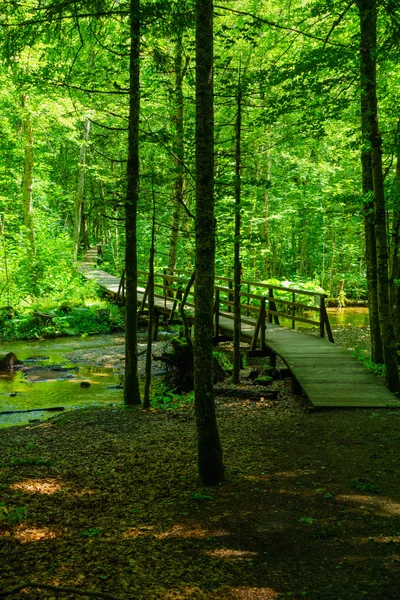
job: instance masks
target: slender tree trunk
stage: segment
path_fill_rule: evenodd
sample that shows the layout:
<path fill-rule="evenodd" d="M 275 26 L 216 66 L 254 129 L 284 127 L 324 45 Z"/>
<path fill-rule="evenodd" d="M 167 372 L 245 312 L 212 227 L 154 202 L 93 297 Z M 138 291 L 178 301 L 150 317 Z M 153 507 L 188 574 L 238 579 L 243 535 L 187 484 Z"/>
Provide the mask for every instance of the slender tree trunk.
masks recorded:
<path fill-rule="evenodd" d="M 175 157 L 175 166 L 176 174 L 174 194 L 175 198 L 175 203 L 172 218 L 172 229 L 169 249 L 168 270 L 172 275 L 176 267 L 178 244 L 179 230 L 182 212 L 182 204 L 184 200 L 185 186 L 184 159 L 184 109 L 183 86 L 183 79 L 185 71 L 183 67 L 182 48 L 182 36 L 179 34 L 176 47 L 175 66 L 175 119 L 176 139 L 174 151 Z"/>
<path fill-rule="evenodd" d="M 334 298 L 334 291 L 333 287 L 334 279 L 335 259 L 336 249 L 336 234 L 334 226 L 333 226 L 331 230 L 331 236 L 332 236 L 331 240 L 332 253 L 330 267 L 330 272 L 329 291 L 329 295 Z"/>
<path fill-rule="evenodd" d="M 235 225 L 234 248 L 234 320 L 233 343 L 233 365 L 232 380 L 235 384 L 239 383 L 241 363 L 240 345 L 241 327 L 240 298 L 241 300 L 241 259 L 240 255 L 241 237 L 241 132 L 242 110 L 242 97 L 240 89 L 237 98 L 236 139 L 236 158 L 235 199 Z"/>
<path fill-rule="evenodd" d="M 4 266 L 6 282 L 6 290 L 7 304 L 9 307 L 10 301 L 10 283 L 8 267 L 7 251 L 6 244 L 5 233 L 4 222 L 0 214 L 0 230 L 3 248 Z"/>
<path fill-rule="evenodd" d="M 268 278 L 274 275 L 271 271 L 271 261 L 270 238 L 270 229 L 269 214 L 270 210 L 269 193 L 269 188 L 267 183 L 264 190 L 264 184 L 262 187 L 263 191 L 262 194 L 262 202 L 264 217 L 262 228 L 264 246 L 263 267 L 262 279 Z M 267 169 L 266 174 L 267 178 L 267 182 L 270 182 L 271 172 L 271 156 L 269 148 L 267 151 Z"/>
<path fill-rule="evenodd" d="M 369 318 L 371 346 L 371 356 L 374 363 L 383 364 L 383 351 L 379 323 L 378 300 L 377 267 L 374 213 L 373 185 L 372 174 L 372 165 L 368 116 L 368 103 L 366 87 L 366 77 L 364 71 L 364 62 L 361 60 L 360 67 L 361 97 L 361 126 L 363 142 L 363 147 L 361 153 L 362 181 L 362 189 L 364 197 L 363 211 L 364 213 L 364 226 L 366 253 L 367 290 L 368 296 Z"/>
<path fill-rule="evenodd" d="M 24 223 L 26 231 L 26 237 L 29 249 L 36 256 L 36 250 L 33 217 L 33 172 L 34 164 L 33 135 L 31 115 L 27 105 L 27 96 L 21 93 L 21 105 L 23 110 L 22 127 L 25 145 L 24 158 L 24 168 L 22 182 L 22 199 L 23 205 Z"/>
<path fill-rule="evenodd" d="M 204 484 L 213 484 L 222 481 L 224 472 L 221 448 L 215 413 L 213 385 L 213 302 L 215 255 L 214 181 L 214 132 L 213 99 L 213 0 L 196 0 L 196 218 L 195 222 L 196 234 L 195 320 L 194 329 L 194 367 L 196 423 L 198 438 L 198 463 L 200 476 Z"/>
<path fill-rule="evenodd" d="M 362 171 L 362 182 L 364 198 L 364 206 L 363 204 L 366 259 L 367 284 L 371 348 L 371 356 L 374 363 L 383 364 L 383 353 L 379 322 L 378 303 L 377 268 L 376 247 L 374 217 L 373 185 L 372 180 L 371 155 L 370 150 L 363 150 L 361 155 Z M 367 119 L 367 111 L 365 110 L 364 114 Z M 361 101 L 364 102 L 365 95 Z"/>
<path fill-rule="evenodd" d="M 374 196 L 374 210 L 377 268 L 378 296 L 379 321 L 383 350 L 383 355 L 386 372 L 386 381 L 389 389 L 394 392 L 400 391 L 400 383 L 397 359 L 397 349 L 394 329 L 390 307 L 389 293 L 388 256 L 385 203 L 384 186 L 382 164 L 382 141 L 378 119 L 378 107 L 376 85 L 376 39 L 377 17 L 376 0 L 358 0 L 361 34 L 360 47 L 362 88 L 365 89 L 368 109 L 367 113 L 371 154 L 372 177 Z"/>
<path fill-rule="evenodd" d="M 85 209 L 85 205 L 84 201 L 82 201 L 81 210 L 81 236 L 85 251 L 86 250 L 90 248 L 88 229 Z"/>
<path fill-rule="evenodd" d="M 143 408 L 150 409 L 151 368 L 152 366 L 152 345 L 153 337 L 154 315 L 154 267 L 155 245 L 155 227 L 156 207 L 154 185 L 154 167 L 153 165 L 152 188 L 152 200 L 153 204 L 152 223 L 151 243 L 149 261 L 148 292 L 148 328 L 147 349 L 145 367 L 145 383 L 143 404 Z"/>
<path fill-rule="evenodd" d="M 77 193 L 76 191 L 75 203 L 74 226 L 73 235 L 75 258 L 77 255 L 81 231 L 82 207 L 84 199 L 85 183 L 86 159 L 86 152 L 90 129 L 90 121 L 87 117 L 84 127 L 84 138 L 80 150 L 80 157 L 78 174 Z"/>
<path fill-rule="evenodd" d="M 139 127 L 140 103 L 140 0 L 130 0 L 130 31 L 131 35 L 130 50 L 130 82 L 129 105 L 128 146 L 127 179 L 127 193 L 125 209 L 126 247 L 125 253 L 126 291 L 126 351 L 124 393 L 124 401 L 126 405 L 140 404 L 140 393 L 138 375 L 137 336 L 137 310 L 138 306 L 137 297 L 137 210 L 139 191 Z"/>
<path fill-rule="evenodd" d="M 400 263 L 399 258 L 400 236 L 400 154 L 397 158 L 396 171 L 396 176 L 394 184 L 394 202 L 393 215 L 392 238 L 392 249 L 389 275 L 390 287 L 391 307 L 393 316 L 397 345 L 400 341 L 400 286 L 398 282 L 400 279 Z"/>

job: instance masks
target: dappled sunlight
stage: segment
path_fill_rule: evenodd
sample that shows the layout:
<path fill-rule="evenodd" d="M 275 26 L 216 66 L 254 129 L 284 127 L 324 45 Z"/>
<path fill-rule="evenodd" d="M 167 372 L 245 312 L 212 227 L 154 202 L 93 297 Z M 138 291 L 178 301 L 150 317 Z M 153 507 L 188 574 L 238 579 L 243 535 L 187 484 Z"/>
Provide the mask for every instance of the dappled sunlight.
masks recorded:
<path fill-rule="evenodd" d="M 381 543 L 385 544 L 394 543 L 400 543 L 400 535 L 387 536 L 379 535 L 378 536 L 374 536 L 366 537 L 359 538 L 359 542 L 362 543 Z"/>
<path fill-rule="evenodd" d="M 14 536 L 19 542 L 24 543 L 38 542 L 40 541 L 54 539 L 58 537 L 54 531 L 47 527 L 35 527 L 29 526 L 21 525 L 15 530 Z"/>
<path fill-rule="evenodd" d="M 220 558 L 238 560 L 251 559 L 257 557 L 258 553 L 250 551 L 227 548 L 219 548 L 212 550 L 208 550 L 204 553 L 207 555 L 216 558 Z"/>
<path fill-rule="evenodd" d="M 23 481 L 17 482 L 11 485 L 11 489 L 20 490 L 26 493 L 36 493 L 49 495 L 53 494 L 62 490 L 62 486 L 55 480 L 51 479 L 28 479 Z"/>
<path fill-rule="evenodd" d="M 366 512 L 373 509 L 375 515 L 378 515 L 382 517 L 387 517 L 400 516 L 400 503 L 394 501 L 388 497 L 384 497 L 344 494 L 336 496 L 336 500 L 342 502 L 353 504 L 357 510 L 363 510 Z"/>
<path fill-rule="evenodd" d="M 122 535 L 123 538 L 129 538 L 127 539 L 135 538 L 147 535 L 148 534 L 152 534 L 155 527 L 151 526 L 141 526 L 139 527 L 131 527 L 124 531 Z"/>
<path fill-rule="evenodd" d="M 279 595 L 274 589 L 267 587 L 244 587 L 238 588 L 229 588 L 229 590 L 235 600 L 275 600 L 279 599 Z"/>
<path fill-rule="evenodd" d="M 201 528 L 188 527 L 185 525 L 174 525 L 171 530 L 160 533 L 155 536 L 158 539 L 164 539 L 168 537 L 180 538 L 189 539 L 201 539 L 219 537 L 226 536 L 230 533 L 223 530 L 212 530 Z"/>

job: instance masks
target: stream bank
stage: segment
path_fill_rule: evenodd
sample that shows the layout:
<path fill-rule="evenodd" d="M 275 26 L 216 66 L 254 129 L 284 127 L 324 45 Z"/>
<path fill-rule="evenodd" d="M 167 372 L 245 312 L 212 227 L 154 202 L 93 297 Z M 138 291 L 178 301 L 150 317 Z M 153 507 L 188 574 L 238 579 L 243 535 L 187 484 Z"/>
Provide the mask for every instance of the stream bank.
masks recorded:
<path fill-rule="evenodd" d="M 46 340 L 7 342 L 1 344 L 0 354 L 13 352 L 31 369 L 0 372 L 0 411 L 24 410 L 34 408 L 45 408 L 61 406 L 68 410 L 93 406 L 102 406 L 114 403 L 121 404 L 123 400 L 121 385 L 123 381 L 125 342 L 123 333 L 88 336 L 58 338 Z M 364 355 L 368 354 L 370 341 L 368 328 L 363 326 L 368 319 L 368 310 L 364 308 L 329 309 L 334 337 L 336 344 L 350 350 L 361 348 Z M 38 411 L 31 413 L 23 413 L 0 415 L 0 427 L 7 427 L 11 425 L 23 425 L 33 421 L 48 419 L 53 413 Z M 161 341 L 153 343 L 154 353 L 159 354 L 172 334 L 171 332 L 160 332 Z M 146 332 L 141 332 L 139 339 L 139 352 L 146 348 Z M 153 363 L 153 376 L 157 377 L 164 373 L 159 363 Z M 144 375 L 145 354 L 139 357 L 139 374 Z M 305 328 L 306 333 L 320 333 L 316 330 Z M 80 387 L 83 382 L 89 383 L 90 387 Z"/>
<path fill-rule="evenodd" d="M 90 406 L 102 406 L 112 403 L 121 403 L 123 399 L 122 390 L 125 351 L 124 346 L 124 336 L 120 334 L 106 334 L 91 336 L 58 338 L 47 340 L 8 342 L 1 345 L 0 354 L 14 352 L 23 363 L 22 369 L 10 370 L 0 372 L 0 412 L 9 411 L 20 411 L 35 408 L 63 407 L 68 410 Z M 27 424 L 32 421 L 48 419 L 53 413 L 40 411 L 0 415 L 0 427 Z M 164 374 L 159 364 L 153 363 L 153 377 Z M 139 357 L 139 374 L 144 375 L 145 354 Z M 141 335 L 138 351 L 146 349 L 145 336 Z M 154 344 L 155 351 L 165 345 L 165 339 Z M 169 334 L 164 333 L 164 338 Z"/>

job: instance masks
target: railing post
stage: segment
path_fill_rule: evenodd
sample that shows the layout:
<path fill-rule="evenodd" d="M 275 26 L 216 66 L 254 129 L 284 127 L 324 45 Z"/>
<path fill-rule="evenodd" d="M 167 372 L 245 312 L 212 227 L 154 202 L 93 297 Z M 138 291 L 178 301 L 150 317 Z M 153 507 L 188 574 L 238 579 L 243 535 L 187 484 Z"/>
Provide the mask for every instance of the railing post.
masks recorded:
<path fill-rule="evenodd" d="M 322 296 L 320 299 L 320 330 L 324 328 L 324 324 L 325 325 L 328 338 L 331 343 L 334 343 L 333 335 L 330 326 L 328 314 L 326 309 L 324 297 Z"/>
<path fill-rule="evenodd" d="M 251 287 L 250 282 L 247 286 L 247 293 L 250 294 Z M 250 298 L 248 295 L 247 300 L 247 305 L 250 305 Z M 251 313 L 250 312 L 248 309 L 246 312 L 247 317 L 249 317 Z"/>
<path fill-rule="evenodd" d="M 260 311 L 260 347 L 263 351 L 265 348 L 265 337 L 266 315 L 266 301 L 264 296 L 261 300 Z"/>
<path fill-rule="evenodd" d="M 234 297 L 233 294 L 229 293 L 228 294 L 228 300 L 229 302 L 233 302 L 234 301 Z M 231 279 L 228 284 L 229 289 L 232 290 L 233 288 L 233 283 Z M 228 307 L 228 312 L 232 312 L 232 308 L 229 304 Z"/>
<path fill-rule="evenodd" d="M 167 269 L 165 267 L 163 270 L 163 287 L 164 305 L 164 309 L 166 310 L 167 292 L 167 281 L 166 277 L 167 273 Z"/>
<path fill-rule="evenodd" d="M 295 292 L 292 292 L 292 303 L 293 301 L 292 310 L 292 329 L 295 329 L 295 318 L 294 320 L 295 314 L 295 305 L 294 307 L 295 299 Z"/>
<path fill-rule="evenodd" d="M 325 337 L 325 330 L 324 326 L 325 320 L 325 305 L 324 298 L 321 294 L 319 297 L 320 313 L 320 337 L 323 338 Z"/>
<path fill-rule="evenodd" d="M 115 301 L 118 304 L 123 304 L 125 301 L 125 269 L 122 270 L 122 271 L 118 289 L 116 296 Z"/>
<path fill-rule="evenodd" d="M 269 312 L 274 309 L 272 307 L 273 303 L 272 298 L 273 300 L 273 292 L 272 288 L 268 288 L 268 298 L 269 296 L 268 303 L 268 322 L 271 323 L 272 323 L 273 319 L 272 314 Z"/>
<path fill-rule="evenodd" d="M 144 293 L 141 304 L 140 309 L 140 311 L 144 311 L 145 306 L 148 294 L 149 286 L 149 282 L 147 279 L 147 281 Z M 150 275 L 149 276 L 150 278 Z"/>

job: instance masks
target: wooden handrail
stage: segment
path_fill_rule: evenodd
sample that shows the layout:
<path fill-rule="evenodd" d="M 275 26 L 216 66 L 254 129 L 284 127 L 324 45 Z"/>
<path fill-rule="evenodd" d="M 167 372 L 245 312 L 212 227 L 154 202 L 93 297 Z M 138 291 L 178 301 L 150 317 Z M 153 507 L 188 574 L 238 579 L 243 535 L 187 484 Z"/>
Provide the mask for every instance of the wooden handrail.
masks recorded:
<path fill-rule="evenodd" d="M 254 333 L 261 336 L 261 345 L 263 345 L 263 324 L 267 319 L 269 323 L 274 322 L 279 325 L 279 317 L 290 320 L 292 329 L 294 329 L 297 322 L 319 326 L 320 337 L 327 335 L 328 339 L 333 343 L 333 338 L 325 303 L 326 294 L 314 291 L 298 289 L 251 281 L 243 280 L 242 284 L 247 285 L 247 291 L 241 290 L 239 295 L 247 300 L 246 304 L 240 304 L 241 311 L 248 316 L 251 313 L 259 313 Z M 164 310 L 170 310 L 169 322 L 172 320 L 182 293 L 183 286 L 187 283 L 187 278 L 178 274 L 191 274 L 191 272 L 181 269 L 175 271 L 178 275 L 169 274 L 165 268 L 163 273 L 155 273 L 153 277 L 162 279 L 162 283 L 155 283 L 154 286 L 163 292 L 154 295 L 163 299 L 164 303 Z M 219 315 L 232 316 L 233 298 L 233 279 L 226 277 L 215 276 L 216 282 L 228 282 L 228 286 L 216 284 L 214 288 L 215 294 L 215 302 L 214 307 L 216 328 L 215 333 L 218 338 L 219 320 Z M 311 296 L 319 300 L 318 305 L 296 302 L 296 295 Z M 313 311 L 319 315 L 318 321 L 296 314 L 296 309 Z M 118 301 L 124 300 L 125 290 L 125 274 L 123 270 L 117 297 Z M 261 288 L 268 291 L 268 295 L 250 292 L 252 287 Z M 291 300 L 274 295 L 274 291 L 283 292 L 291 295 Z M 138 270 L 138 274 L 148 276 L 148 271 Z M 147 288 L 140 308 L 143 310 L 146 297 Z M 255 306 L 249 301 L 256 301 L 260 306 Z M 221 305 L 226 305 L 226 311 L 221 310 Z M 192 307 L 193 303 L 186 301 L 186 305 Z M 193 291 L 188 291 L 187 295 L 193 295 Z M 172 302 L 172 304 L 167 306 L 167 302 Z M 249 320 L 242 318 L 243 322 Z M 287 306 L 287 312 L 283 309 Z"/>

